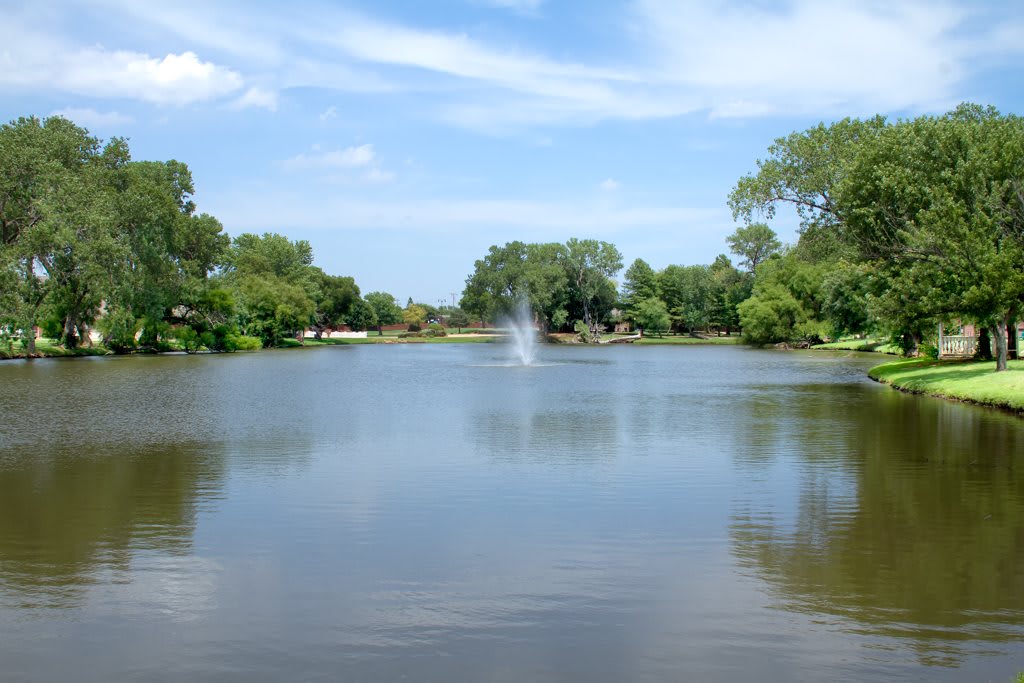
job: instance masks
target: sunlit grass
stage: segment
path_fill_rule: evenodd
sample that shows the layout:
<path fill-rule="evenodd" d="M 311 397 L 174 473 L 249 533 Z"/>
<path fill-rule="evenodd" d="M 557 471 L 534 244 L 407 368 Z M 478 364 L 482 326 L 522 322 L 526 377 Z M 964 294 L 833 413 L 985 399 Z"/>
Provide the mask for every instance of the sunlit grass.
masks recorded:
<path fill-rule="evenodd" d="M 900 349 L 886 342 L 868 338 L 869 339 L 849 339 L 815 345 L 812 349 L 841 350 L 871 352 L 875 352 L 896 355 L 900 354 Z"/>
<path fill-rule="evenodd" d="M 925 394 L 1024 411 L 1024 360 L 1009 361 L 1007 371 L 995 373 L 995 361 L 969 361 L 921 359 L 907 359 L 877 366 L 868 372 L 871 377 L 905 391 Z"/>

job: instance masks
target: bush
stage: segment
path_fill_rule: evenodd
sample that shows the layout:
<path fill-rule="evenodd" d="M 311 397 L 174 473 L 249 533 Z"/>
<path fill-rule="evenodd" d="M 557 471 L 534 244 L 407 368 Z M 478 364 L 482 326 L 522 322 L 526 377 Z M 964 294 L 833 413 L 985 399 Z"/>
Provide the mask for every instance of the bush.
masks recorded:
<path fill-rule="evenodd" d="M 410 338 L 419 338 L 428 335 L 421 331 L 411 331 L 400 333 L 397 337 L 401 339 Z"/>
<path fill-rule="evenodd" d="M 447 332 L 443 325 L 436 323 L 431 323 L 426 331 L 426 335 L 432 337 L 443 337 L 447 336 Z"/>
<path fill-rule="evenodd" d="M 758 345 L 788 341 L 794 337 L 796 325 L 802 314 L 802 310 L 798 301 L 783 287 L 775 285 L 766 288 L 758 294 L 741 303 L 738 307 L 738 311 L 745 341 L 751 344 Z"/>
<path fill-rule="evenodd" d="M 242 335 L 232 333 L 225 336 L 224 350 L 229 352 L 238 351 L 255 351 L 261 349 L 263 345 L 262 339 L 256 337 Z"/>
<path fill-rule="evenodd" d="M 407 331 L 410 332 L 418 332 L 422 329 L 420 325 L 416 323 L 410 323 L 408 326 Z"/>
<path fill-rule="evenodd" d="M 577 320 L 574 326 L 574 330 L 577 334 L 582 342 L 587 343 L 591 342 L 591 334 L 589 328 L 583 320 Z"/>

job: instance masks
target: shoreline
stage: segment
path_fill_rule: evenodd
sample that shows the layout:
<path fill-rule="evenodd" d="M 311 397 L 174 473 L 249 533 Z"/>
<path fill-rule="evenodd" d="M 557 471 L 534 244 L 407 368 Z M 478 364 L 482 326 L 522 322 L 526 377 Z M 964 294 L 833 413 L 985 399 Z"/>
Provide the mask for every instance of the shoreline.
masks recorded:
<path fill-rule="evenodd" d="M 280 345 L 250 351 L 246 350 L 223 352 L 198 351 L 197 354 L 226 353 L 251 353 L 267 351 L 314 348 L 353 345 L 448 344 L 470 344 L 497 343 L 508 336 L 502 333 L 454 333 L 441 337 L 401 337 L 394 335 L 372 335 L 362 338 L 306 339 L 304 344 L 290 338 Z M 142 349 L 120 354 L 115 353 L 101 346 L 84 347 L 68 350 L 44 338 L 37 341 L 37 351 L 32 357 L 23 352 L 0 351 L 0 362 L 8 360 L 27 360 L 53 358 L 77 358 L 82 357 L 183 354 L 185 350 L 175 349 L 162 351 Z M 741 345 L 740 337 L 719 337 L 699 338 L 686 335 L 666 336 L 660 337 L 645 337 L 633 343 L 643 346 L 664 345 L 686 346 L 697 345 Z M 556 345 L 572 345 L 574 343 L 555 338 L 542 343 Z"/>
<path fill-rule="evenodd" d="M 952 360 L 943 360 L 915 358 L 886 362 L 871 368 L 867 374 L 873 380 L 902 392 L 998 409 L 1024 418 L 1024 360 L 1010 360 L 1006 372 L 994 373 L 994 361 Z"/>

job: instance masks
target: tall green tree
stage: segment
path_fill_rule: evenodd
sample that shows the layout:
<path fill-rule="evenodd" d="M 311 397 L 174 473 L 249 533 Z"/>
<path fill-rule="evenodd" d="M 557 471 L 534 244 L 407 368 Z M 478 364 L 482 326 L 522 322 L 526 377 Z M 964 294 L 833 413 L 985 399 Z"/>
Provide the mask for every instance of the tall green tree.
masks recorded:
<path fill-rule="evenodd" d="M 756 273 L 757 266 L 772 255 L 778 252 L 782 246 L 778 239 L 776 233 L 765 223 L 753 223 L 748 225 L 737 228 L 727 239 L 731 252 L 741 258 L 740 265 L 744 266 L 750 273 Z"/>
<path fill-rule="evenodd" d="M 580 309 L 584 323 L 590 331 L 591 338 L 597 338 L 599 334 L 598 326 L 602 318 L 609 313 L 614 306 L 616 290 L 611 280 L 622 268 L 622 255 L 615 246 L 607 242 L 589 239 L 570 238 L 565 245 L 564 263 L 569 282 L 570 298 Z"/>
<path fill-rule="evenodd" d="M 652 267 L 643 259 L 637 258 L 625 271 L 623 280 L 621 302 L 628 312 L 637 308 L 641 301 L 657 296 L 657 279 L 656 274 Z"/>
<path fill-rule="evenodd" d="M 377 291 L 365 294 L 364 299 L 373 312 L 373 317 L 377 326 L 378 335 L 382 335 L 382 326 L 401 323 L 403 319 L 402 311 L 393 295 L 386 292 Z"/>
<path fill-rule="evenodd" d="M 1024 307 L 1024 225 L 1021 221 L 1020 178 L 1024 177 L 1024 119 L 975 105 L 964 105 L 941 117 L 922 117 L 896 124 L 864 145 L 838 189 L 844 237 L 887 274 L 891 290 L 915 293 L 931 317 L 959 315 L 992 327 L 997 349 L 996 371 L 1005 371 L 1009 329 Z"/>
<path fill-rule="evenodd" d="M 313 257 L 310 245 L 306 240 L 292 241 L 280 234 L 266 233 L 261 236 L 246 233 L 236 237 L 227 256 L 223 278 L 236 292 L 239 324 L 245 334 L 260 337 L 266 347 L 280 343 L 284 338 L 298 333 L 315 321 L 317 300 L 322 296 L 319 289 L 320 271 L 312 266 Z"/>

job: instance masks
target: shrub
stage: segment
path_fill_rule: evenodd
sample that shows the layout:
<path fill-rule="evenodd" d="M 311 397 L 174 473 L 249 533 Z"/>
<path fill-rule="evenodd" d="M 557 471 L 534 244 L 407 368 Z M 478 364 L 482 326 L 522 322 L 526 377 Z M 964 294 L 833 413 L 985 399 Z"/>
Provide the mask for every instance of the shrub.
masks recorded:
<path fill-rule="evenodd" d="M 416 323 L 410 323 L 408 326 L 407 331 L 410 332 L 418 332 L 422 329 L 420 325 Z"/>
<path fill-rule="evenodd" d="M 255 351 L 262 348 L 263 344 L 261 338 L 231 333 L 226 335 L 224 345 L 224 350 L 229 352 L 238 351 Z"/>
<path fill-rule="evenodd" d="M 443 337 L 447 336 L 447 332 L 443 325 L 436 323 L 429 324 L 427 332 L 428 336 L 437 337 Z"/>

